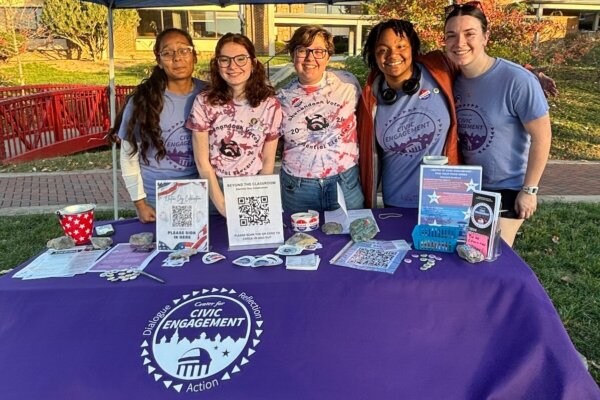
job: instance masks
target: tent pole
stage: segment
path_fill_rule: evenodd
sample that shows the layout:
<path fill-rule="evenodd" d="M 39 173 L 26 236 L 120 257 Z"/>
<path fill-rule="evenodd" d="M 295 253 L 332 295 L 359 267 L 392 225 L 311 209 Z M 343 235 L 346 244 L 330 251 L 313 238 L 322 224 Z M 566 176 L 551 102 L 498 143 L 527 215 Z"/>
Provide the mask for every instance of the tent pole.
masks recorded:
<path fill-rule="evenodd" d="M 114 54 L 114 43 L 113 20 L 113 3 L 108 8 L 108 40 L 109 62 L 109 94 L 110 116 L 110 123 L 111 129 L 114 125 L 116 110 L 115 81 Z M 112 147 L 112 163 L 113 167 L 112 169 L 113 191 L 113 207 L 114 219 L 118 220 L 118 198 L 117 159 L 116 142 L 113 142 Z"/>

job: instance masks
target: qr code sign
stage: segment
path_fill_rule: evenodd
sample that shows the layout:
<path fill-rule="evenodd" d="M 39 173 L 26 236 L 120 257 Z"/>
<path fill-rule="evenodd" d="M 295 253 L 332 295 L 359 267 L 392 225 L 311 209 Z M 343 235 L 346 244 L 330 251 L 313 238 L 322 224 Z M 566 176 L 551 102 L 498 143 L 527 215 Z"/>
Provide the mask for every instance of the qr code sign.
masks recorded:
<path fill-rule="evenodd" d="M 192 228 L 193 223 L 192 212 L 192 205 L 172 205 L 171 213 L 172 215 L 172 226 L 180 228 Z"/>
<path fill-rule="evenodd" d="M 251 196 L 247 197 L 238 197 L 238 206 L 240 226 L 251 226 L 268 224 L 270 223 L 269 214 L 269 205 L 268 196 Z"/>
<path fill-rule="evenodd" d="M 387 266 L 394 258 L 397 253 L 394 251 L 383 251 L 379 250 L 367 249 L 360 248 L 353 254 L 349 260 L 349 262 L 354 264 L 368 266 Z"/>

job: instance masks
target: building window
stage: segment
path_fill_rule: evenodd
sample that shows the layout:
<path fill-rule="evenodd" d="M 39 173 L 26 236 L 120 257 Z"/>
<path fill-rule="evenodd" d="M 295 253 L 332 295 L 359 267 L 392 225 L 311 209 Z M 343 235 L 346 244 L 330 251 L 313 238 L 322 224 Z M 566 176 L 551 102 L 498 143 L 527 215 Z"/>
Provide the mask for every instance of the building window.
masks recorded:
<path fill-rule="evenodd" d="M 304 9 L 305 13 L 314 14 L 328 14 L 328 5 L 326 4 L 307 4 Z"/>
<path fill-rule="evenodd" d="M 229 32 L 240 32 L 240 23 L 236 12 L 222 12 L 208 11 L 186 10 L 138 10 L 140 18 L 140 23 L 137 29 L 138 37 L 154 37 L 160 32 L 169 28 L 178 28 L 188 31 L 194 39 L 209 38 L 218 38 Z"/>

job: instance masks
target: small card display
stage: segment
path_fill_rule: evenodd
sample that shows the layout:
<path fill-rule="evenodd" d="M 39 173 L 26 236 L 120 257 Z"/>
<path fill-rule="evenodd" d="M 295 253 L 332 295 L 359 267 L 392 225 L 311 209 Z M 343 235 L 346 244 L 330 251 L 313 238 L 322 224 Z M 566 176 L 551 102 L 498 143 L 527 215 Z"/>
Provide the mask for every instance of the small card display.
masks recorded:
<path fill-rule="evenodd" d="M 499 239 L 498 230 L 498 221 L 500 212 L 501 200 L 501 195 L 498 193 L 483 191 L 475 191 L 473 195 L 472 205 L 470 209 L 470 216 L 468 230 L 466 240 L 466 244 L 480 251 L 488 261 L 495 258 Z"/>
<path fill-rule="evenodd" d="M 227 217 L 227 227 L 230 250 L 272 247 L 277 247 L 284 242 L 280 183 L 278 175 L 256 175 L 258 176 L 229 177 L 223 178 L 223 185 Z"/>
<path fill-rule="evenodd" d="M 192 248 L 200 252 L 207 252 L 209 247 L 208 222 L 208 185 L 207 180 L 198 179 L 194 180 L 156 180 L 156 230 L 157 246 L 159 251 L 171 251 Z"/>

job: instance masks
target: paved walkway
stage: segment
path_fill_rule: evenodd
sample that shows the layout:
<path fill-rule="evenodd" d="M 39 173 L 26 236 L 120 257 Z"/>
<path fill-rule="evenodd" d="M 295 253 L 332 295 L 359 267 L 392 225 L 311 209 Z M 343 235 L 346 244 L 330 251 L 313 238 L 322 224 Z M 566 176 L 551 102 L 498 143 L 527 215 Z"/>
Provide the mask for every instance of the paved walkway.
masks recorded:
<path fill-rule="evenodd" d="M 113 210 L 112 170 L 92 170 L 86 171 L 43 173 L 8 173 L 0 174 L 0 216 L 53 212 L 67 205 L 87 203 L 95 203 L 100 210 Z M 540 201 L 600 202 L 600 162 L 578 162 L 550 161 L 540 184 Z M 119 209 L 133 209 L 119 172 L 118 177 Z"/>

